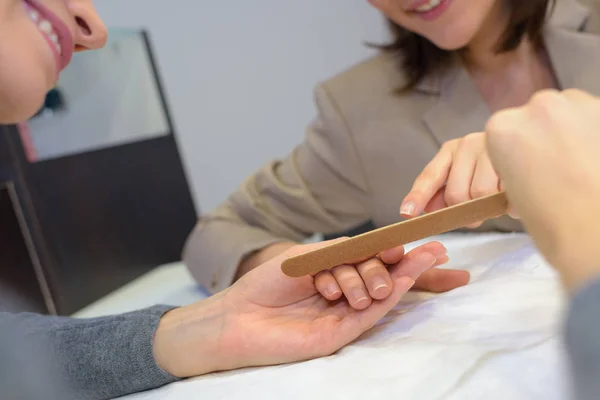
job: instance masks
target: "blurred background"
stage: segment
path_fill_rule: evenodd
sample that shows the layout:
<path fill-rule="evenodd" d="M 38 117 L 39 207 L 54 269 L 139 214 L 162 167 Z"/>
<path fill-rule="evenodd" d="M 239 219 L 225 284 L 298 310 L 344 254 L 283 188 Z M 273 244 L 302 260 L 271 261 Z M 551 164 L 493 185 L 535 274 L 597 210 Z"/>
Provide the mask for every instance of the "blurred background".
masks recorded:
<path fill-rule="evenodd" d="M 342 0 L 286 2 L 274 0 L 213 2 L 186 0 L 168 2 L 156 0 L 104 0 L 96 2 L 97 10 L 109 27 L 145 27 L 150 34 L 158 68 L 162 77 L 194 199 L 198 208 L 208 211 L 218 205 L 252 171 L 274 157 L 285 156 L 303 137 L 305 128 L 315 114 L 311 90 L 317 82 L 329 78 L 374 53 L 363 44 L 367 41 L 383 41 L 387 36 L 386 27 L 380 14 L 364 0 Z"/>

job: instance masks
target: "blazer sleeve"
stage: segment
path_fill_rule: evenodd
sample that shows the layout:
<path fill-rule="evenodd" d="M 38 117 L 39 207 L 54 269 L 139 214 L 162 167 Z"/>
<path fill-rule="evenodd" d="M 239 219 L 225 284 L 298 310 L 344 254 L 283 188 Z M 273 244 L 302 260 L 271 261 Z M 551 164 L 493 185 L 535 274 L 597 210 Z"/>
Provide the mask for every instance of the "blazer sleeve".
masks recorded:
<path fill-rule="evenodd" d="M 347 230 L 368 221 L 370 217 L 370 192 L 359 155 L 344 117 L 324 86 L 318 86 L 315 90 L 315 97 L 318 113 L 316 120 L 308 127 L 305 139 L 287 158 L 269 163 L 245 181 L 238 190 L 213 212 L 201 218 L 185 245 L 183 257 L 192 274 L 201 285 L 214 293 L 230 285 L 241 261 L 246 256 L 273 243 L 285 241 L 300 241 L 316 233 L 335 233 Z"/>
<path fill-rule="evenodd" d="M 9 393 L 8 398 L 29 398 L 93 400 L 108 399 L 155 388 L 178 380 L 159 367 L 153 356 L 153 338 L 161 316 L 174 307 L 156 306 L 147 309 L 114 316 L 89 319 L 80 319 L 45 316 L 27 313 L 18 314 L 0 313 L 0 358 L 12 361 L 0 364 L 0 384 L 4 394 Z"/>
<path fill-rule="evenodd" d="M 600 278 L 593 282 L 589 283 L 573 297 L 568 313 L 566 325 L 566 343 L 572 371 L 574 398 L 578 400 L 585 400 L 600 399 L 600 289 Z"/>

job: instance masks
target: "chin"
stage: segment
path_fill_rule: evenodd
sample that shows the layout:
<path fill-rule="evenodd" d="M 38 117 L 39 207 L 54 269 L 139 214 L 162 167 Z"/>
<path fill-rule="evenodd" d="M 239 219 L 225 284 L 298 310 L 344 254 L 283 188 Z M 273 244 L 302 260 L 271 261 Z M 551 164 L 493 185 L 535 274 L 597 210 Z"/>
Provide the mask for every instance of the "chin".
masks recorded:
<path fill-rule="evenodd" d="M 463 35 L 447 36 L 441 35 L 438 37 L 432 37 L 428 38 L 431 42 L 439 48 L 443 50 L 450 51 L 454 51 L 462 49 L 468 46 L 471 41 L 471 35 Z"/>
<path fill-rule="evenodd" d="M 11 107 L 4 107 L 0 108 L 0 124 L 14 124 L 26 121 L 28 120 L 40 110 L 44 103 L 45 98 L 45 94 L 40 97 L 39 100 L 28 99 L 28 101 L 16 102 L 11 102 Z"/>

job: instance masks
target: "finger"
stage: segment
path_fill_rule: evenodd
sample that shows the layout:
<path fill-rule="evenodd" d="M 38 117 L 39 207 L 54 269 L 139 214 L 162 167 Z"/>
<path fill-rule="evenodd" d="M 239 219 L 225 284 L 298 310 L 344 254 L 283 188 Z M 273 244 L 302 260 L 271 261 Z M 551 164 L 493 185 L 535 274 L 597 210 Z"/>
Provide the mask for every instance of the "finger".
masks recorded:
<path fill-rule="evenodd" d="M 471 199 L 470 194 L 470 189 L 476 166 L 478 156 L 481 151 L 480 146 L 477 142 L 479 136 L 473 135 L 469 135 L 462 140 L 460 145 L 455 154 L 445 190 L 445 201 L 448 206 L 451 206 L 465 202 Z"/>
<path fill-rule="evenodd" d="M 330 301 L 334 301 L 339 299 L 342 295 L 342 291 L 334 277 L 330 271 L 323 271 L 314 276 L 314 282 L 315 286 L 322 296 Z"/>
<path fill-rule="evenodd" d="M 333 275 L 349 303 L 352 308 L 359 310 L 367 308 L 371 303 L 371 298 L 366 287 L 364 282 L 355 267 L 347 265 L 343 265 L 337 267 L 332 270 Z"/>
<path fill-rule="evenodd" d="M 436 257 L 448 254 L 447 253 L 447 250 L 440 242 L 432 241 L 417 247 L 411 251 L 412 256 L 416 255 L 419 252 L 425 252 L 433 254 Z M 379 255 L 380 259 L 387 265 L 394 265 L 398 263 L 402 258 L 405 254 L 405 250 L 403 246 L 400 246 L 395 248 L 381 252 Z"/>
<path fill-rule="evenodd" d="M 479 156 L 472 179 L 470 191 L 471 198 L 474 199 L 483 197 L 494 194 L 499 192 L 500 181 L 498 176 L 492 165 L 487 152 L 482 152 Z"/>
<path fill-rule="evenodd" d="M 416 253 L 414 250 L 405 255 L 399 263 L 393 266 L 389 267 L 390 274 L 393 280 L 401 276 L 407 276 L 415 280 L 425 271 L 433 266 L 436 261 L 436 257 L 430 253 L 421 251 Z"/>
<path fill-rule="evenodd" d="M 398 246 L 393 248 L 383 251 L 379 254 L 379 258 L 386 264 L 390 265 L 395 264 L 401 260 L 405 253 L 405 249 L 404 246 Z"/>
<path fill-rule="evenodd" d="M 452 164 L 452 158 L 453 156 L 450 145 L 442 148 L 430 163 L 424 169 L 414 182 L 411 190 L 403 201 L 400 210 L 401 215 L 408 218 L 420 215 L 438 190 L 442 188 L 446 181 Z"/>
<path fill-rule="evenodd" d="M 391 294 L 393 284 L 388 270 L 383 262 L 375 257 L 358 265 L 357 270 L 368 290 L 370 295 L 374 299 L 381 300 L 387 297 Z"/>
<path fill-rule="evenodd" d="M 415 280 L 425 271 L 432 267 L 446 263 L 448 260 L 447 252 L 444 246 L 437 242 L 431 242 L 424 245 L 417 247 L 406 254 L 399 263 L 388 268 L 393 280 L 394 279 L 399 276 L 408 276 Z"/>
<path fill-rule="evenodd" d="M 414 284 L 414 280 L 408 277 L 402 277 L 398 277 L 393 280 L 393 287 L 392 294 L 383 300 L 375 300 L 371 306 L 364 310 L 348 314 L 340 323 L 336 332 L 334 347 L 333 349 L 328 349 L 330 354 L 356 339 L 366 331 L 370 329 L 396 306 L 401 299 L 403 295 L 407 293 Z"/>
<path fill-rule="evenodd" d="M 423 273 L 416 279 L 416 283 L 413 287 L 414 290 L 429 291 L 427 292 L 439 293 L 446 292 L 468 284 L 470 279 L 470 275 L 468 271 L 431 268 Z"/>
<path fill-rule="evenodd" d="M 444 198 L 445 196 L 445 186 L 438 190 L 438 191 L 429 202 L 425 208 L 424 212 L 427 213 L 433 212 L 447 207 L 447 205 Z"/>

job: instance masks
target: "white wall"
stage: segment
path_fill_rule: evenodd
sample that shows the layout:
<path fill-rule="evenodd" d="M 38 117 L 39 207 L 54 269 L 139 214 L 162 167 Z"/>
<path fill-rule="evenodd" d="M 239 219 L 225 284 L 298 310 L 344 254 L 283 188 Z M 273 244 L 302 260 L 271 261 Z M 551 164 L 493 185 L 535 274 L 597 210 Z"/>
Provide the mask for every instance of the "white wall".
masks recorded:
<path fill-rule="evenodd" d="M 363 0 L 223 0 L 219 1 L 185 0 L 99 0 L 94 3 L 109 27 L 145 27 L 149 30 L 173 117 L 180 146 L 197 205 L 204 212 L 216 207 L 249 174 L 271 159 L 285 156 L 303 137 L 305 127 L 315 115 L 311 92 L 316 83 L 331 76 L 374 53 L 362 44 L 366 41 L 381 41 L 387 36 L 382 17 Z"/>

